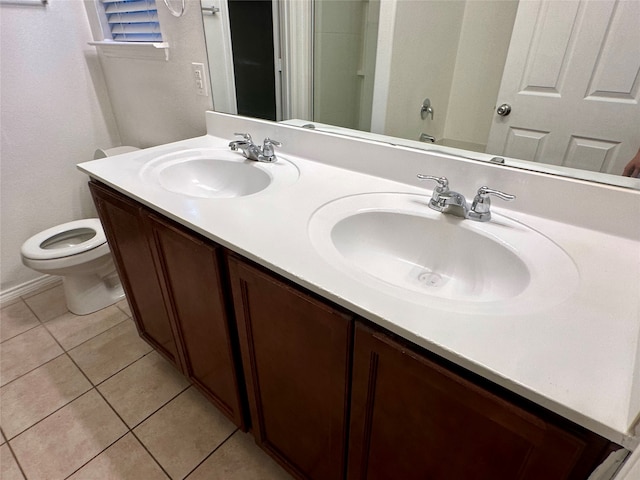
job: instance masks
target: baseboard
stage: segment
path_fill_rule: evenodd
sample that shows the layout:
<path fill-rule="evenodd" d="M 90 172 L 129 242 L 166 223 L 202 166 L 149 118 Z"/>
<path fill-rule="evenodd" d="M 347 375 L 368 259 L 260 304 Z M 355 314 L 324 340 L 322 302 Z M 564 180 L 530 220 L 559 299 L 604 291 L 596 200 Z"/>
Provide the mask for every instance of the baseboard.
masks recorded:
<path fill-rule="evenodd" d="M 44 275 L 42 276 L 19 285 L 0 292 L 0 305 L 3 305 L 20 297 L 36 293 L 39 291 L 47 289 L 62 282 L 61 276 Z"/>

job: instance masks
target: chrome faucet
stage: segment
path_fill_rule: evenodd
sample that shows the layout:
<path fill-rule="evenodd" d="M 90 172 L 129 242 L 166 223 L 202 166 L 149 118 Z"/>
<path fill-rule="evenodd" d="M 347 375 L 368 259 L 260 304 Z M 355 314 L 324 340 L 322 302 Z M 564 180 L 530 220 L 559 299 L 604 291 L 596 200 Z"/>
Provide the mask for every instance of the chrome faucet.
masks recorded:
<path fill-rule="evenodd" d="M 262 148 L 254 143 L 250 134 L 246 133 L 235 133 L 236 136 L 240 136 L 244 139 L 229 142 L 229 146 L 232 151 L 236 151 L 240 150 L 247 159 L 255 161 L 271 163 L 277 161 L 274 148 L 282 146 L 280 142 L 265 137 Z"/>
<path fill-rule="evenodd" d="M 424 142 L 429 142 L 434 143 L 436 142 L 436 138 L 433 136 L 425 133 L 421 133 L 420 138 L 419 136 L 419 141 Z"/>
<path fill-rule="evenodd" d="M 478 190 L 476 195 L 473 200 L 469 214 L 469 218 L 478 221 L 486 221 L 490 220 L 491 216 L 490 208 L 491 202 L 489 195 L 493 195 L 505 201 L 511 201 L 515 199 L 515 195 L 507 194 L 497 190 L 491 189 L 486 186 L 482 186 Z"/>
<path fill-rule="evenodd" d="M 442 213 L 454 215 L 463 218 L 483 222 L 489 221 L 491 217 L 490 206 L 491 204 L 489 196 L 492 195 L 507 201 L 511 201 L 517 198 L 513 195 L 509 194 L 483 186 L 479 188 L 470 207 L 464 196 L 457 192 L 449 190 L 449 183 L 447 177 L 439 177 L 428 175 L 418 174 L 417 177 L 422 180 L 432 180 L 436 182 L 437 186 L 434 190 L 428 206 L 432 209 Z"/>

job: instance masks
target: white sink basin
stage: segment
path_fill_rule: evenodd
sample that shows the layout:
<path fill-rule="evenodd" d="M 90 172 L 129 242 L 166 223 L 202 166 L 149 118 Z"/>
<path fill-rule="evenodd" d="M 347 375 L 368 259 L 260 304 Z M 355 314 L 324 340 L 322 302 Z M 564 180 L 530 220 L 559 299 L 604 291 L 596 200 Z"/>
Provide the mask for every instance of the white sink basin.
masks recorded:
<path fill-rule="evenodd" d="M 408 301 L 449 310 L 500 315 L 540 309 L 562 301 L 572 294 L 578 286 L 578 272 L 572 260 L 559 246 L 543 235 L 511 219 L 495 214 L 491 222 L 481 223 L 435 212 L 427 207 L 428 196 L 396 193 L 381 193 L 345 197 L 325 205 L 314 214 L 309 224 L 309 232 L 312 243 L 321 256 L 348 275 L 381 291 Z"/>
<path fill-rule="evenodd" d="M 202 198 L 235 198 L 254 194 L 273 187 L 288 185 L 296 181 L 299 175 L 297 168 L 290 162 L 279 157 L 276 163 L 264 163 L 247 160 L 238 153 L 223 149 L 190 149 L 167 154 L 147 162 L 140 172 L 141 177 L 144 181 L 156 184 L 168 191 L 188 196 Z"/>

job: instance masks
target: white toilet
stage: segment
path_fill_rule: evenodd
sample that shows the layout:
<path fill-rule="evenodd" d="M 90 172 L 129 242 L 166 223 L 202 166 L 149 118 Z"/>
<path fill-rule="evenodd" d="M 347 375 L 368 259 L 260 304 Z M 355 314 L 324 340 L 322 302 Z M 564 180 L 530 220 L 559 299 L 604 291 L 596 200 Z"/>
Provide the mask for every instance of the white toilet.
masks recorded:
<path fill-rule="evenodd" d="M 73 314 L 86 315 L 104 308 L 124 298 L 124 292 L 113 261 L 101 223 L 96 217 L 66 223 L 50 228 L 31 237 L 22 245 L 21 252 L 23 265 L 43 273 L 62 276 L 67 307 Z M 131 152 L 138 150 L 136 147 L 123 146 L 106 149 L 97 149 L 93 159 L 98 159 Z"/>
<path fill-rule="evenodd" d="M 122 286 L 116 271 L 107 241 L 99 219 L 91 218 L 66 223 L 45 230 L 28 239 L 21 247 L 22 263 L 31 269 L 44 273 L 62 276 L 67 307 L 73 314 L 86 315 L 106 307 L 124 298 Z"/>

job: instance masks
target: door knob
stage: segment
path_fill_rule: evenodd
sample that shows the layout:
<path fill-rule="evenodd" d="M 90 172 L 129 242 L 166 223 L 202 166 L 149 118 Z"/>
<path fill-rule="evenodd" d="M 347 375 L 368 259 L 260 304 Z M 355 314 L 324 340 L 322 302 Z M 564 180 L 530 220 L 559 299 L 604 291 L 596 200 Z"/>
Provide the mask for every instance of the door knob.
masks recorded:
<path fill-rule="evenodd" d="M 509 115 L 511 111 L 511 107 L 510 105 L 505 103 L 505 104 L 500 105 L 496 110 L 498 115 L 503 116 L 507 116 Z"/>

